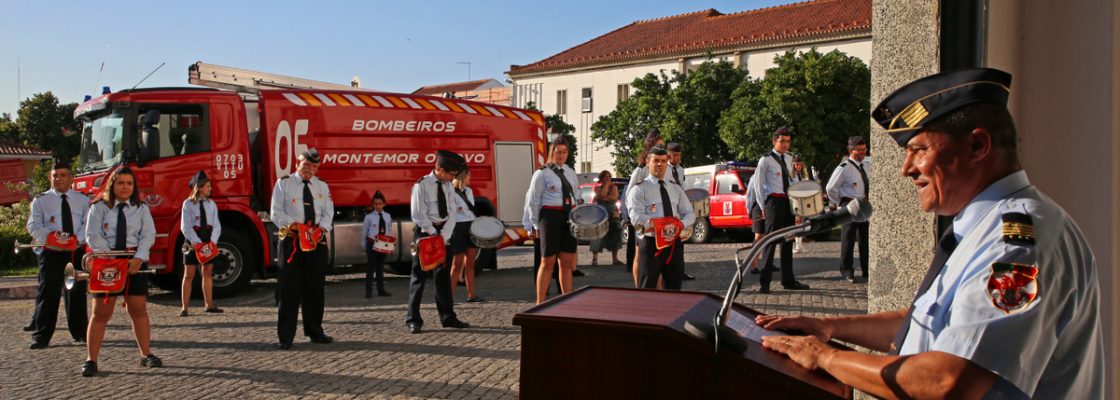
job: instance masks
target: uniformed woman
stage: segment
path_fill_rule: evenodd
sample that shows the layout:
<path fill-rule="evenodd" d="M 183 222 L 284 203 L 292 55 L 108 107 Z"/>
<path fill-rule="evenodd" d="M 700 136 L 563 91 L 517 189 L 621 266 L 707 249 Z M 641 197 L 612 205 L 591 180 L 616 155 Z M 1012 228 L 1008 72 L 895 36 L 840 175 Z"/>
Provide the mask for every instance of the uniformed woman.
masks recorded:
<path fill-rule="evenodd" d="M 569 212 L 578 202 L 575 190 L 578 182 L 576 172 L 565 164 L 569 153 L 567 141 L 562 135 L 551 143 L 548 157 L 549 163 L 534 173 L 530 184 L 528 209 L 532 226 L 527 228 L 542 241 L 542 254 L 540 267 L 537 272 L 536 299 L 537 304 L 543 302 L 547 296 L 548 285 L 558 258 L 560 262 L 560 272 L 559 277 L 562 294 L 572 291 L 572 272 L 576 264 L 576 251 L 578 243 L 570 231 Z"/>
<path fill-rule="evenodd" d="M 140 365 L 147 367 L 162 367 L 162 360 L 150 352 L 150 328 L 146 305 L 148 279 L 146 274 L 135 274 L 142 269 L 147 269 L 150 249 L 155 240 L 156 232 L 150 211 L 147 205 L 140 202 L 134 173 L 127 167 L 122 167 L 110 175 L 108 188 L 102 192 L 101 197 L 90 209 L 86 226 L 87 243 L 93 253 L 115 250 L 135 250 L 129 261 L 129 273 L 124 295 L 124 303 L 131 319 L 133 334 L 141 355 Z M 93 295 L 93 316 L 87 329 L 88 355 L 82 369 L 82 376 L 94 376 L 98 370 L 97 359 L 107 324 L 111 317 L 116 304 L 117 294 L 98 293 Z"/>
<path fill-rule="evenodd" d="M 190 181 L 191 191 L 190 196 L 183 202 L 181 216 L 181 229 L 185 242 L 191 247 L 184 256 L 184 269 L 181 287 L 181 309 L 178 316 L 184 317 L 189 314 L 188 310 L 193 281 L 196 269 L 200 264 L 194 246 L 198 244 L 215 242 L 220 236 L 221 228 L 216 204 L 210 197 L 212 190 L 212 185 L 204 171 L 198 171 Z M 220 313 L 224 311 L 213 304 L 213 263 L 208 263 L 201 265 L 201 286 L 204 297 L 204 311 L 208 313 Z"/>
<path fill-rule="evenodd" d="M 470 187 L 470 170 L 465 168 L 452 182 L 455 193 L 453 197 L 456 216 L 456 223 L 451 240 L 451 254 L 453 255 L 451 272 L 451 285 L 452 297 L 462 274 L 466 285 L 468 295 L 467 302 L 471 303 L 485 301 L 476 295 L 474 275 L 475 260 L 478 252 L 478 247 L 472 242 L 470 228 L 476 218 L 475 199 L 473 191 Z"/>
<path fill-rule="evenodd" d="M 365 279 L 365 298 L 372 298 L 374 281 L 376 278 L 377 295 L 383 297 L 390 296 L 390 293 L 385 290 L 383 265 L 386 254 L 374 251 L 374 245 L 379 235 L 392 236 L 391 227 L 392 216 L 384 210 L 386 200 L 382 192 L 376 191 L 372 199 L 371 204 L 372 209 L 364 218 L 361 237 L 361 245 L 365 250 L 367 258 L 367 267 Z"/>

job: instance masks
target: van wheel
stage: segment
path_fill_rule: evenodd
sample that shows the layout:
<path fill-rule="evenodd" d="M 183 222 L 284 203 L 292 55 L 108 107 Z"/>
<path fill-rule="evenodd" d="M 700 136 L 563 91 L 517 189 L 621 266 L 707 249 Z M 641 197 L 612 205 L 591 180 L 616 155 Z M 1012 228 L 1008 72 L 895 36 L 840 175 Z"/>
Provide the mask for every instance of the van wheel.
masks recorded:
<path fill-rule="evenodd" d="M 248 286 L 252 276 L 257 267 L 251 242 L 240 232 L 233 230 L 224 231 L 217 244 L 219 253 L 214 259 L 213 289 L 215 297 L 229 297 L 235 295 Z"/>
<path fill-rule="evenodd" d="M 699 244 L 708 242 L 711 238 L 712 229 L 710 224 L 706 218 L 699 218 L 693 226 L 692 234 L 689 240 L 690 243 Z"/>

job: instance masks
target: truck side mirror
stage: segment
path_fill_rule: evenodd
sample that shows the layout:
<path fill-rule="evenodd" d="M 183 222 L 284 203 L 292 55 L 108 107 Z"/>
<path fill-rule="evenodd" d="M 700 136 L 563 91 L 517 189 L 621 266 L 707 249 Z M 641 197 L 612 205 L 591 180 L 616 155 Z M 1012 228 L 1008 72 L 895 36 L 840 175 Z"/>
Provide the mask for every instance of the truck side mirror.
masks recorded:
<path fill-rule="evenodd" d="M 741 191 L 741 187 L 737 184 L 732 184 L 730 189 L 733 193 L 742 194 Z"/>

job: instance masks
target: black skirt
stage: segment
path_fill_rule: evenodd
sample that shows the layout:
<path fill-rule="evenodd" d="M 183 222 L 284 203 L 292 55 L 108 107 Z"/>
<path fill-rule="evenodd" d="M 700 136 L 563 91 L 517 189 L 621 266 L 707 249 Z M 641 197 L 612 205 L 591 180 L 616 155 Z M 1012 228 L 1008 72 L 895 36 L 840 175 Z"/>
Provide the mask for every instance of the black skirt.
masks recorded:
<path fill-rule="evenodd" d="M 765 221 L 762 216 L 762 210 L 757 203 L 752 203 L 750 210 L 750 217 L 752 221 L 752 232 L 760 234 L 765 233 Z"/>
<path fill-rule="evenodd" d="M 539 234 L 542 245 L 542 252 L 543 256 L 553 256 L 560 252 L 571 253 L 575 253 L 577 248 L 578 242 L 571 232 L 570 223 L 568 218 L 568 214 L 561 210 L 547 209 L 542 209 L 540 215 L 540 230 Z"/>
<path fill-rule="evenodd" d="M 473 222 L 474 221 L 468 221 L 464 222 L 457 222 L 454 228 L 450 242 L 450 250 L 452 255 L 456 255 L 464 253 L 470 248 L 478 248 L 471 239 L 470 228 Z"/>

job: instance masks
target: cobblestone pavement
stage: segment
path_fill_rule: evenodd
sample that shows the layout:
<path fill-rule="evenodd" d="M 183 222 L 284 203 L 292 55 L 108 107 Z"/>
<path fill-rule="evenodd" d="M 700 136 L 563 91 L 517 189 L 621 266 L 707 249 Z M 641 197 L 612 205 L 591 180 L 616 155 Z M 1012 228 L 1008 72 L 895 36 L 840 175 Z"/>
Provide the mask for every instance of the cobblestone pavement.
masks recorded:
<path fill-rule="evenodd" d="M 325 329 L 337 342 L 329 345 L 312 344 L 299 335 L 292 351 L 274 351 L 276 314 L 273 301 L 274 279 L 254 281 L 249 291 L 235 298 L 218 300 L 225 314 L 202 314 L 201 300 L 195 300 L 190 317 L 178 317 L 178 295 L 154 290 L 148 305 L 153 327 L 153 352 L 164 360 L 164 369 L 141 368 L 125 310 L 117 308 L 109 327 L 99 361 L 100 375 L 90 379 L 78 375 L 86 347 L 71 342 L 62 315 L 51 348 L 29 351 L 30 336 L 20 330 L 33 312 L 33 300 L 0 300 L 0 361 L 0 399 L 81 397 L 170 398 L 461 398 L 507 399 L 518 396 L 520 341 L 519 328 L 511 324 L 513 315 L 532 306 L 533 291 L 528 266 L 532 248 L 512 248 L 500 252 L 500 269 L 479 275 L 479 294 L 489 301 L 482 303 L 465 303 L 465 288 L 458 288 L 456 312 L 473 326 L 465 330 L 439 329 L 433 301 L 434 287 L 429 284 L 424 299 L 425 332 L 413 336 L 404 327 L 408 277 L 390 275 L 387 285 L 392 297 L 364 299 L 360 274 L 334 275 L 328 278 Z M 772 295 L 757 295 L 757 275 L 748 275 L 739 302 L 768 313 L 823 315 L 866 313 L 866 284 L 852 284 L 838 278 L 838 242 L 805 243 L 805 252 L 795 255 L 795 270 L 801 281 L 814 287 L 807 291 L 785 291 L 775 283 Z M 686 246 L 687 271 L 699 279 L 685 283 L 685 290 L 724 292 L 734 271 L 733 251 L 742 244 L 720 243 Z M 586 277 L 576 278 L 576 286 L 632 286 L 632 278 L 619 266 L 590 266 L 590 255 L 584 245 L 578 258 Z"/>

